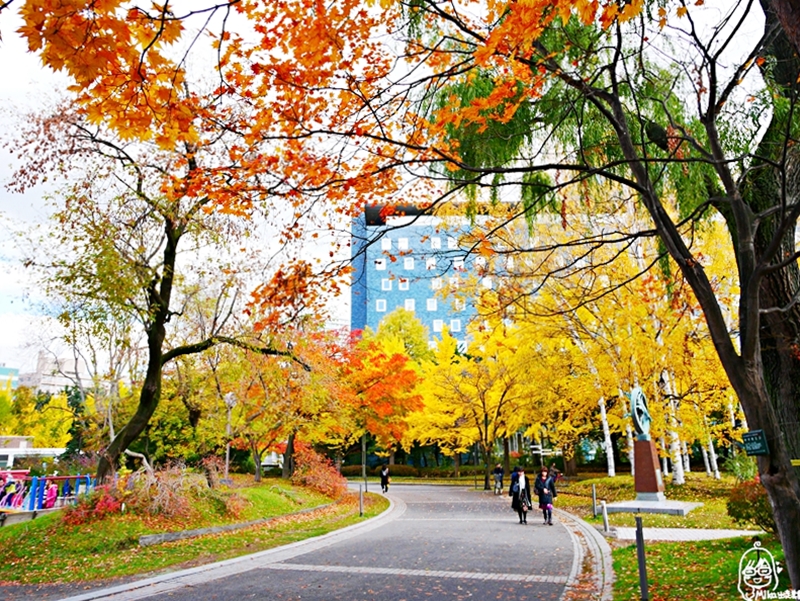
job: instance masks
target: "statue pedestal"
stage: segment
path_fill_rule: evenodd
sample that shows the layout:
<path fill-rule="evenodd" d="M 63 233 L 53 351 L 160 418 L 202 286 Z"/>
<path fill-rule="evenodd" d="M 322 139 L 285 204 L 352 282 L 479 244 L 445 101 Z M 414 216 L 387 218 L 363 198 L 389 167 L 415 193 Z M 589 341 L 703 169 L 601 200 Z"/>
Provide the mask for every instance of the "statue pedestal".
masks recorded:
<path fill-rule="evenodd" d="M 657 451 L 652 441 L 634 440 L 635 490 L 637 494 L 636 501 L 665 501 L 664 485 Z"/>

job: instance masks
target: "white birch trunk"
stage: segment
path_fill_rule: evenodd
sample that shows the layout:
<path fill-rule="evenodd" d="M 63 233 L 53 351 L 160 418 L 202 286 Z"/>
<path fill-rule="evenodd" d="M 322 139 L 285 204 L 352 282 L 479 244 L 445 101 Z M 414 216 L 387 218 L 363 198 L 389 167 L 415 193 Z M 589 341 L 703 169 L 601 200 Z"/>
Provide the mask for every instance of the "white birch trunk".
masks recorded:
<path fill-rule="evenodd" d="M 714 448 L 713 439 L 709 433 L 708 445 L 709 451 L 709 456 L 713 472 L 714 478 L 718 480 L 721 478 L 718 466 L 716 453 Z"/>
<path fill-rule="evenodd" d="M 635 469 L 634 446 L 632 430 L 630 423 L 630 417 L 626 421 L 626 432 L 628 455 L 632 477 L 635 476 Z M 628 414 L 626 400 L 625 402 L 626 397 L 622 390 L 623 389 L 618 389 L 619 395 L 622 400 L 622 409 L 623 415 Z"/>
<path fill-rule="evenodd" d="M 729 417 L 732 430 L 734 430 L 736 426 L 735 421 L 735 414 L 733 404 L 729 401 L 728 406 Z M 735 442 L 732 441 L 731 446 L 731 453 L 735 458 L 737 450 Z"/>
<path fill-rule="evenodd" d="M 686 441 L 682 441 L 682 452 L 683 456 L 684 468 L 685 473 L 690 473 L 691 471 L 690 455 L 688 449 Z"/>
<path fill-rule="evenodd" d="M 712 475 L 709 460 L 708 454 L 704 445 L 701 445 L 701 451 L 704 464 L 705 468 L 706 474 L 709 478 Z"/>
<path fill-rule="evenodd" d="M 615 477 L 615 466 L 612 443 L 610 436 L 610 431 L 605 406 L 604 398 L 600 397 L 599 402 L 600 412 L 604 435 L 604 447 L 607 459 L 607 471 L 609 477 Z"/>
<path fill-rule="evenodd" d="M 668 464 L 668 460 L 665 453 L 661 458 L 662 464 L 662 473 L 665 478 L 670 474 L 668 469 L 669 465 Z M 665 438 L 660 436 L 660 441 L 662 452 L 666 453 L 668 447 L 667 447 Z"/>

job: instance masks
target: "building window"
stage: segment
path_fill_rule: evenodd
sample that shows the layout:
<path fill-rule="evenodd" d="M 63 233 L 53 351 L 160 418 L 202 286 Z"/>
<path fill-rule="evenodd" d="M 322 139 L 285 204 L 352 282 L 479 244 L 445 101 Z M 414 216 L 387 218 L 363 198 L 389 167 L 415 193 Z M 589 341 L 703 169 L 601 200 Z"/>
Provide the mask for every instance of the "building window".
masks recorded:
<path fill-rule="evenodd" d="M 443 285 L 442 278 L 437 277 L 437 278 L 432 279 L 431 284 L 431 289 L 434 290 L 438 290 L 442 289 Z"/>
<path fill-rule="evenodd" d="M 398 241 L 398 249 L 403 250 L 408 250 L 409 246 L 408 242 L 408 238 L 399 238 Z"/>
<path fill-rule="evenodd" d="M 381 259 L 377 259 L 374 261 L 375 269 L 381 271 L 386 270 L 386 259 L 382 258 Z"/>
<path fill-rule="evenodd" d="M 458 271 L 463 271 L 465 267 L 465 262 L 463 258 L 456 258 L 458 259 L 454 259 L 453 264 L 454 269 Z"/>
<path fill-rule="evenodd" d="M 459 286 L 459 280 L 458 276 L 454 276 L 449 278 L 449 282 L 451 289 L 457 289 Z"/>
<path fill-rule="evenodd" d="M 450 321 L 450 331 L 453 332 L 460 332 L 461 330 L 461 320 L 459 319 L 454 319 Z"/>
<path fill-rule="evenodd" d="M 448 237 L 448 249 L 456 249 L 458 248 L 458 244 L 456 238 L 452 237 Z"/>
<path fill-rule="evenodd" d="M 485 267 L 487 262 L 485 257 L 479 256 L 480 257 L 476 257 L 474 262 L 476 266 L 480 269 Z"/>
<path fill-rule="evenodd" d="M 493 282 L 491 277 L 486 277 L 482 278 L 481 283 L 484 288 L 491 289 L 493 288 Z"/>
<path fill-rule="evenodd" d="M 391 238 L 385 237 L 381 239 L 381 249 L 384 250 L 391 250 L 392 246 Z"/>
<path fill-rule="evenodd" d="M 389 278 L 383 278 L 381 281 L 381 290 L 386 291 L 391 291 L 392 289 L 392 280 Z"/>
<path fill-rule="evenodd" d="M 437 320 L 433 320 L 433 331 L 439 333 L 443 331 L 443 320 L 439 319 L 435 319 Z"/>
<path fill-rule="evenodd" d="M 428 298 L 426 302 L 427 310 L 430 311 L 437 311 L 437 299 L 435 298 Z"/>
<path fill-rule="evenodd" d="M 466 307 L 466 304 L 464 299 L 456 299 L 454 302 L 455 310 L 458 311 L 464 311 Z"/>
<path fill-rule="evenodd" d="M 404 307 L 407 311 L 414 312 L 415 310 L 415 299 L 405 299 L 404 303 Z"/>
<path fill-rule="evenodd" d="M 400 278 L 398 284 L 398 289 L 402 291 L 405 291 L 409 290 L 409 280 L 405 278 Z"/>
<path fill-rule="evenodd" d="M 436 259 L 435 257 L 431 257 L 426 259 L 426 269 L 429 270 L 434 270 L 436 267 Z"/>
<path fill-rule="evenodd" d="M 376 312 L 385 312 L 387 307 L 387 304 L 385 299 L 377 299 L 376 302 Z"/>
<path fill-rule="evenodd" d="M 514 257 L 512 256 L 508 256 L 506 260 L 506 269 L 511 272 L 514 268 Z"/>
<path fill-rule="evenodd" d="M 412 257 L 406 257 L 404 260 L 404 268 L 407 270 L 413 270 L 414 268 L 414 258 Z"/>
<path fill-rule="evenodd" d="M 441 238 L 437 237 L 433 237 L 432 239 L 431 237 L 431 248 L 434 249 L 441 249 Z"/>

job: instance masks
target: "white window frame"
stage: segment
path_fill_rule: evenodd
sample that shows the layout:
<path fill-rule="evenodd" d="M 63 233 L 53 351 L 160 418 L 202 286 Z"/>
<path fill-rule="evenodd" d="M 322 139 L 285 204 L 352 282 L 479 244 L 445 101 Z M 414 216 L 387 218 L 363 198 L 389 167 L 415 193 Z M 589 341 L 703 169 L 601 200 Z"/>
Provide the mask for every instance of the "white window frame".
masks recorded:
<path fill-rule="evenodd" d="M 387 263 L 385 258 L 381 258 L 379 259 L 375 259 L 374 263 L 376 271 L 385 271 Z"/>
<path fill-rule="evenodd" d="M 398 248 L 400 250 L 408 250 L 409 246 L 409 243 L 408 238 L 399 238 L 397 242 Z"/>
<path fill-rule="evenodd" d="M 438 290 L 442 289 L 443 285 L 443 281 L 441 277 L 436 277 L 431 280 L 431 289 L 434 290 Z"/>
<path fill-rule="evenodd" d="M 426 269 L 429 270 L 435 270 L 437 261 L 435 257 L 428 257 L 426 260 Z"/>
<path fill-rule="evenodd" d="M 488 276 L 481 278 L 481 284 L 484 288 L 488 289 L 492 289 L 494 284 L 492 278 Z"/>
<path fill-rule="evenodd" d="M 443 332 L 444 322 L 442 319 L 436 319 L 434 320 L 433 321 L 433 331 L 437 333 Z"/>
<path fill-rule="evenodd" d="M 381 281 L 381 290 L 384 291 L 391 291 L 392 289 L 392 279 L 390 278 L 382 278 Z"/>
<path fill-rule="evenodd" d="M 404 306 L 405 310 L 412 312 L 415 312 L 415 299 L 411 298 L 404 300 Z"/>
<path fill-rule="evenodd" d="M 404 260 L 404 269 L 407 270 L 414 270 L 414 258 L 412 257 L 405 257 Z"/>
<path fill-rule="evenodd" d="M 462 258 L 457 258 L 453 260 L 453 268 L 458 271 L 463 271 L 465 268 L 465 260 Z"/>
<path fill-rule="evenodd" d="M 387 303 L 386 299 L 376 299 L 376 303 L 375 308 L 376 312 L 383 313 L 381 312 L 386 312 L 387 308 Z"/>
<path fill-rule="evenodd" d="M 458 242 L 456 238 L 452 237 L 448 237 L 447 243 L 448 247 L 448 249 L 457 249 L 458 247 Z"/>
<path fill-rule="evenodd" d="M 398 290 L 402 291 L 406 291 L 409 290 L 409 285 L 410 281 L 406 278 L 400 278 L 398 284 Z"/>
<path fill-rule="evenodd" d="M 432 237 L 431 240 L 431 248 L 435 250 L 440 249 L 441 249 L 441 238 L 439 237 Z"/>
<path fill-rule="evenodd" d="M 381 239 L 381 249 L 384 250 L 391 250 L 392 246 L 392 242 L 391 238 L 387 237 L 385 237 Z"/>
<path fill-rule="evenodd" d="M 438 307 L 437 299 L 435 298 L 428 298 L 426 301 L 426 305 L 427 311 L 437 311 Z"/>
<path fill-rule="evenodd" d="M 461 332 L 461 320 L 459 319 L 452 319 L 450 322 L 450 332 Z"/>

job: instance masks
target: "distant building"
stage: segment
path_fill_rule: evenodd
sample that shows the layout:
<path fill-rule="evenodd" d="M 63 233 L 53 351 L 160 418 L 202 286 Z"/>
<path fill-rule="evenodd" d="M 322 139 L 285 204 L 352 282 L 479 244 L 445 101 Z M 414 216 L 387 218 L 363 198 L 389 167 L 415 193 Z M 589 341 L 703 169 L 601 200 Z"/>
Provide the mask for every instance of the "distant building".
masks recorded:
<path fill-rule="evenodd" d="M 84 364 L 80 361 L 73 358 L 56 358 L 40 350 L 38 355 L 36 372 L 19 374 L 19 385 L 43 392 L 56 393 L 64 390 L 64 388 L 76 385 L 79 381 L 88 382 L 90 378 Z"/>
<path fill-rule="evenodd" d="M 467 300 L 444 295 L 444 291 L 456 292 L 472 276 L 477 277 L 475 269 L 481 261 L 459 247 L 459 236 L 464 232 L 447 228 L 443 219 L 424 215 L 414 206 L 394 207 L 390 215 L 386 215 L 385 206 L 368 207 L 352 225 L 353 282 L 351 288 L 351 330 L 360 330 L 366 327 L 376 330 L 381 320 L 394 310 L 401 307 L 412 312 L 428 329 L 432 346 L 441 336 L 445 327 L 464 349 L 466 345 L 466 324 L 476 313 L 474 306 Z M 494 285 L 491 277 L 478 277 L 481 286 L 490 288 Z M 468 226 L 464 219 L 462 229 Z"/>
<path fill-rule="evenodd" d="M 33 437 L 27 436 L 0 436 L 0 468 L 10 468 L 14 466 L 15 459 L 25 456 L 52 457 L 57 457 L 61 455 L 65 452 L 65 448 L 35 448 L 33 445 Z"/>
<path fill-rule="evenodd" d="M 5 366 L 5 364 L 0 364 L 0 392 L 7 392 L 16 389 L 19 385 L 19 370 L 16 368 L 10 368 Z"/>

